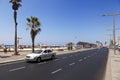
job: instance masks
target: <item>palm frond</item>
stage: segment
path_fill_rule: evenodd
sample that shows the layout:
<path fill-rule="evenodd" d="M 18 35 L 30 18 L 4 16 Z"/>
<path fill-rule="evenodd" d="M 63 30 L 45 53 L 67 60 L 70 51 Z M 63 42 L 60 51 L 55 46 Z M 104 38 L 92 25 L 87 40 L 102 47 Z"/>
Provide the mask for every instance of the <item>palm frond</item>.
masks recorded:
<path fill-rule="evenodd" d="M 19 3 L 17 3 L 18 7 L 19 7 L 23 6 Z"/>
<path fill-rule="evenodd" d="M 39 28 L 36 30 L 35 31 L 35 36 L 42 30 Z"/>
<path fill-rule="evenodd" d="M 25 19 L 29 22 L 30 22 L 30 18 Z"/>
<path fill-rule="evenodd" d="M 35 37 L 41 30 L 40 25 L 42 24 L 38 21 L 40 20 L 36 17 L 31 16 L 31 17 L 26 19 L 28 23 L 26 24 L 30 27 L 28 28 L 31 28 L 31 31 L 30 32 L 31 38 L 35 38 Z"/>
<path fill-rule="evenodd" d="M 22 2 L 22 0 L 9 0 L 10 3 L 16 2 L 17 3 Z"/>

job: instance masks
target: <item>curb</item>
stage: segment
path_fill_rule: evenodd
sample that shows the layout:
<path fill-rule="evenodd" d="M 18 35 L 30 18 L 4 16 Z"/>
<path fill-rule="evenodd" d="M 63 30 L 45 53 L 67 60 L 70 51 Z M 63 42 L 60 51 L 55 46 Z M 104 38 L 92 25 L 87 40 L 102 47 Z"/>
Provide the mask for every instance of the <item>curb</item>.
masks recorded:
<path fill-rule="evenodd" d="M 112 71 L 111 64 L 111 52 L 109 48 L 109 50 L 108 57 L 106 69 L 105 74 L 104 80 L 112 80 L 112 72 L 111 69 Z"/>

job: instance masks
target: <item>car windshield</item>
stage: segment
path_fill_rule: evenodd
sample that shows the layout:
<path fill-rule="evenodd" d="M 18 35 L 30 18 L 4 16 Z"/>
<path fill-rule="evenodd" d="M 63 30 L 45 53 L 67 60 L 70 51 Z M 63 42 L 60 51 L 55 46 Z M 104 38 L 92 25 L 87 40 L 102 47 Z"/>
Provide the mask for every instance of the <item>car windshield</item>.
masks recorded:
<path fill-rule="evenodd" d="M 42 51 L 43 50 L 36 50 L 32 53 L 40 54 Z"/>

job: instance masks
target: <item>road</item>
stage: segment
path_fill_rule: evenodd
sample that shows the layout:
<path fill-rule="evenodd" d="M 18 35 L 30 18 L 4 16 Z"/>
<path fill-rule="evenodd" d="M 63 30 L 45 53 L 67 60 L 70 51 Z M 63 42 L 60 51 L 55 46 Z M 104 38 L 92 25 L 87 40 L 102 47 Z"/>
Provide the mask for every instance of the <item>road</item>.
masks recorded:
<path fill-rule="evenodd" d="M 107 48 L 103 48 L 101 49 L 97 49 L 91 50 L 80 52 L 73 53 L 61 55 L 58 55 L 56 59 L 52 60 L 49 60 L 43 61 L 40 63 L 27 63 L 23 61 L 0 65 L 0 80 L 103 80 L 105 73 L 106 66 L 108 55 L 108 50 Z"/>

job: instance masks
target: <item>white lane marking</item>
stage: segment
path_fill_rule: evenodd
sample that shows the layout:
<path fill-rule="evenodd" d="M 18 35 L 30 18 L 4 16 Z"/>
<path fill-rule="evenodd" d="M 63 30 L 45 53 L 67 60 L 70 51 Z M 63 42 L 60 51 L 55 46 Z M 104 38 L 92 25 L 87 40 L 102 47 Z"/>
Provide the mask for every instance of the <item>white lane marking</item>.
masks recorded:
<path fill-rule="evenodd" d="M 44 64 L 48 62 L 42 62 L 37 64 L 41 65 L 39 64 Z"/>
<path fill-rule="evenodd" d="M 26 68 L 25 66 L 23 67 L 21 67 L 9 70 L 9 72 L 11 72 L 19 70 Z"/>
<path fill-rule="evenodd" d="M 53 74 L 54 74 L 62 70 L 61 68 L 56 70 L 52 72 L 50 73 Z"/>
<path fill-rule="evenodd" d="M 69 66 L 71 66 L 75 64 L 76 63 L 73 63 L 69 64 Z"/>
<path fill-rule="evenodd" d="M 56 59 L 53 61 L 57 61 L 61 59 Z"/>
<path fill-rule="evenodd" d="M 81 62 L 83 60 L 81 59 L 77 61 Z"/>
<path fill-rule="evenodd" d="M 87 59 L 87 57 L 84 57 L 84 59 Z"/>

